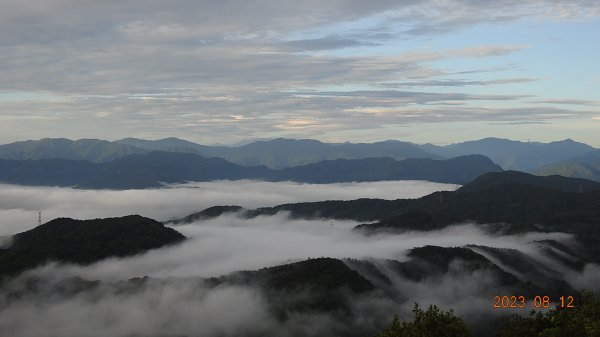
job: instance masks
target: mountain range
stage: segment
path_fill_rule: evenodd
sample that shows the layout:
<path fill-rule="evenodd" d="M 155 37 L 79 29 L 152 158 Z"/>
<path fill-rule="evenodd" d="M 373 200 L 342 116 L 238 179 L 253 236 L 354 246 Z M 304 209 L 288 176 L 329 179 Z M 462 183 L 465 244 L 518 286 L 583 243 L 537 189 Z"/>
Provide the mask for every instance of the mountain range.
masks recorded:
<path fill-rule="evenodd" d="M 422 158 L 441 159 L 476 154 L 487 156 L 506 170 L 517 170 L 529 172 L 551 164 L 579 157 L 596 150 L 591 146 L 568 139 L 549 143 L 523 142 L 494 138 L 489 138 L 444 146 L 428 144 L 421 145 L 393 140 L 371 143 L 324 143 L 316 140 L 304 139 L 277 139 L 256 141 L 239 146 L 207 146 L 175 138 L 167 138 L 159 140 L 148 140 L 128 138 L 111 142 L 103 140 L 91 139 L 70 140 L 61 138 L 46 138 L 46 139 L 17 142 L 0 146 L 0 158 L 17 160 L 38 159 L 53 159 L 57 158 L 105 163 L 132 154 L 142 154 L 155 151 L 189 153 L 199 154 L 205 157 L 218 157 L 242 166 L 265 166 L 272 169 L 281 169 L 290 167 L 301 166 L 326 160 L 380 158 L 388 157 L 397 160 L 412 158 Z"/>
<path fill-rule="evenodd" d="M 438 146 L 430 144 L 421 145 L 420 147 L 427 152 L 448 158 L 469 154 L 478 154 L 486 156 L 506 170 L 515 170 L 527 172 L 531 172 L 544 166 L 584 155 L 597 149 L 586 144 L 580 143 L 569 139 L 547 143 L 533 142 L 524 142 L 495 138 L 487 138 L 475 141 L 471 141 L 443 146 Z"/>
<path fill-rule="evenodd" d="M 402 180 L 426 180 L 444 183 L 464 184 L 484 173 L 501 171 L 501 168 L 485 157 L 476 155 L 459 157 L 447 160 L 419 159 L 408 159 L 399 161 L 389 158 L 343 159 L 322 161 L 317 163 L 278 170 L 270 169 L 264 166 L 245 167 L 231 163 L 221 158 L 206 158 L 193 153 L 167 152 L 148 152 L 150 153 L 129 155 L 107 163 L 96 163 L 64 159 L 14 160 L 0 159 L 0 181 L 7 183 L 30 185 L 59 186 L 76 186 L 80 188 L 99 189 L 123 189 L 159 187 L 166 183 L 184 183 L 190 181 L 201 181 L 255 179 L 269 181 L 291 181 L 309 183 L 329 183 L 363 181 Z"/>

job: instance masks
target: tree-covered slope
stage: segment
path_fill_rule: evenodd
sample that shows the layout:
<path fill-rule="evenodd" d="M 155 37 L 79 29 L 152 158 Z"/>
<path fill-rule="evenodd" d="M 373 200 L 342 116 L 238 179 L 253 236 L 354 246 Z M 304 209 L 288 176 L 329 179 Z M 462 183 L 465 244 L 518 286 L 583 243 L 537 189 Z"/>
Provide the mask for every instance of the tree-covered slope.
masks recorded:
<path fill-rule="evenodd" d="M 385 200 L 373 199 L 361 199 L 349 201 L 329 201 L 289 204 L 246 211 L 247 216 L 269 215 L 282 211 L 288 211 L 292 217 L 311 218 L 351 219 L 371 223 L 358 226 L 357 229 L 369 232 L 379 231 L 434 230 L 454 224 L 469 222 L 484 224 L 505 224 L 500 226 L 503 230 L 513 232 L 546 231 L 555 231 L 575 234 L 584 244 L 590 254 L 596 258 L 600 255 L 600 183 L 578 179 L 559 177 L 540 177 L 528 174 L 515 172 L 502 172 L 485 174 L 454 192 L 437 192 L 418 199 Z"/>
<path fill-rule="evenodd" d="M 16 274 L 27 269 L 32 268 L 51 261 L 81 264 L 89 264 L 110 257 L 121 257 L 138 254 L 153 249 L 180 242 L 185 239 L 183 235 L 172 229 L 154 220 L 136 215 L 132 215 L 119 218 L 112 218 L 88 220 L 78 220 L 67 218 L 58 218 L 36 227 L 28 231 L 14 235 L 9 245 L 0 250 L 0 277 Z"/>

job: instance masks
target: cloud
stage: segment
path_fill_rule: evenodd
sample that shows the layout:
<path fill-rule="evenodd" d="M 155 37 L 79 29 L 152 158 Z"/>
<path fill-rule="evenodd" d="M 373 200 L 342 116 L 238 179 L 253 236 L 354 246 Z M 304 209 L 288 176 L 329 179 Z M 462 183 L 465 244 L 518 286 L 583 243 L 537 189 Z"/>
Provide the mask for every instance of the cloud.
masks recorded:
<path fill-rule="evenodd" d="M 418 77 L 429 87 L 436 87 L 436 76 L 449 72 L 434 67 L 433 61 L 467 57 L 484 58 L 510 55 L 525 48 L 518 45 L 483 45 L 479 42 L 453 50 L 387 52 L 408 35 L 450 31 L 484 22 L 507 22 L 525 17 L 535 17 L 550 20 L 578 19 L 599 14 L 598 4 L 588 1 L 402 1 L 380 0 L 367 3 L 358 0 L 321 2 L 313 1 L 194 1 L 180 0 L 168 5 L 156 0 L 108 2 L 54 0 L 4 3 L 0 21 L 2 49 L 0 66 L 3 76 L 0 91 L 53 96 L 47 100 L 0 100 L 1 131 L 6 141 L 27 138 L 32 134 L 51 136 L 122 138 L 126 136 L 157 137 L 177 135 L 214 142 L 223 137 L 233 140 L 251 137 L 270 137 L 297 132 L 306 136 L 336 130 L 347 130 L 354 120 L 347 122 L 327 114 L 345 109 L 334 102 L 295 98 L 288 91 L 339 85 L 353 87 L 388 82 L 409 83 Z M 323 114 L 327 120 L 301 130 L 285 128 L 289 121 L 297 119 L 299 115 L 320 120 Z M 359 120 L 380 129 L 388 122 L 370 114 Z M 339 48 L 361 47 L 361 53 L 339 53 Z M 362 104 L 379 107 L 381 101 L 369 97 Z M 515 82 L 490 79 L 485 84 L 509 84 Z M 465 79 L 462 85 L 475 85 L 476 80 Z M 460 86 L 458 82 L 441 84 Z"/>
<path fill-rule="evenodd" d="M 68 188 L 38 187 L 28 187 L 12 185 L 0 185 L 0 236 L 14 234 L 31 228 L 37 224 L 37 212 L 42 210 L 43 222 L 60 217 L 70 217 L 80 219 L 138 214 L 160 220 L 168 220 L 185 216 L 212 206 L 221 205 L 238 205 L 251 208 L 306 201 L 337 200 L 347 200 L 361 198 L 376 198 L 391 199 L 420 197 L 439 190 L 455 190 L 458 185 L 433 183 L 420 181 L 406 181 L 332 184 L 301 184 L 289 182 L 225 181 L 178 185 L 163 189 L 112 191 L 79 190 Z"/>
<path fill-rule="evenodd" d="M 108 336 L 120 336 L 139 335 L 150 336 L 171 335 L 234 336 L 242 331 L 259 334 L 264 333 L 267 327 L 274 323 L 261 295 L 258 291 L 247 287 L 222 287 L 210 290 L 199 281 L 180 281 L 151 282 L 129 293 L 121 291 L 118 286 L 106 286 L 90 290 L 78 296 L 55 296 L 54 300 L 47 297 L 22 300 L 3 308 L 3 314 L 0 319 L 0 331 L 15 336 Z"/>
<path fill-rule="evenodd" d="M 570 105 L 595 106 L 596 106 L 600 105 L 599 102 L 591 100 L 569 99 L 548 99 L 546 100 L 536 101 L 535 103 L 551 104 Z"/>
<path fill-rule="evenodd" d="M 0 236 L 0 249 L 4 249 L 10 247 L 11 243 L 12 245 L 12 239 L 14 239 L 10 236 Z"/>
<path fill-rule="evenodd" d="M 522 236 L 497 236 L 489 235 L 475 225 L 466 225 L 451 227 L 435 232 L 414 232 L 396 235 L 385 234 L 366 237 L 350 230 L 360 223 L 352 221 L 310 220 L 289 220 L 285 213 L 274 216 L 263 216 L 251 219 L 245 219 L 229 215 L 189 225 L 174 227 L 179 231 L 191 239 L 181 245 L 149 252 L 143 255 L 124 259 L 109 259 L 87 267 L 72 266 L 62 268 L 60 275 L 80 276 L 89 279 L 116 280 L 145 275 L 155 277 L 212 277 L 246 269 L 255 269 L 313 258 L 324 257 L 364 259 L 368 258 L 402 260 L 407 259 L 404 255 L 408 249 L 428 245 L 452 247 L 474 244 L 502 248 L 516 249 L 534 254 L 537 249 L 531 244 L 535 240 L 549 240 L 570 241 L 570 235 L 557 233 L 551 234 L 533 233 Z"/>
<path fill-rule="evenodd" d="M 492 234 L 479 225 L 463 224 L 436 231 L 364 236 L 350 230 L 359 223 L 353 221 L 309 220 L 290 219 L 285 212 L 274 215 L 245 219 L 234 214 L 174 227 L 190 238 L 180 245 L 154 250 L 133 257 L 109 259 L 85 266 L 50 264 L 37 268 L 0 287 L 0 334 L 15 336 L 62 336 L 193 335 L 216 336 L 265 335 L 289 336 L 360 335 L 371 334 L 390 322 L 393 313 L 409 320 L 413 303 L 440 305 L 444 309 L 453 309 L 475 326 L 500 313 L 491 309 L 494 294 L 510 293 L 499 284 L 493 271 L 468 269 L 458 261 L 452 263 L 447 274 L 437 275 L 415 282 L 399 276 L 386 260 L 407 261 L 407 249 L 427 245 L 454 247 L 474 244 L 499 248 L 515 249 L 544 265 L 559 271 L 576 287 L 591 287 L 600 270 L 591 264 L 580 274 L 543 255 L 539 240 L 555 240 L 568 245 L 574 244 L 572 236 L 564 233 L 531 233 L 520 235 Z M 43 208 L 45 216 L 74 216 L 84 218 L 119 215 L 134 212 L 164 219 L 219 204 L 239 204 L 249 207 L 272 205 L 285 202 L 366 197 L 400 198 L 415 197 L 442 189 L 454 190 L 457 186 L 420 182 L 399 182 L 317 185 L 239 181 L 189 184 L 160 190 L 128 191 L 86 191 L 58 188 L 40 188 L 0 185 L 0 217 L 3 231 L 18 217 L 35 221 L 35 210 Z M 217 276 L 240 270 L 249 270 L 324 256 L 342 258 L 367 259 L 376 265 L 392 282 L 377 292 L 348 296 L 349 312 L 344 314 L 288 310 L 285 315 L 274 315 L 274 309 L 283 300 L 253 286 L 225 285 L 213 287 L 197 277 Z M 77 286 L 77 278 L 103 281 L 89 288 Z M 138 284 L 124 280 L 143 276 L 153 277 Z M 10 233 L 31 225 L 25 222 L 13 224 Z M 310 294 L 287 294 L 290 301 Z M 360 269 L 353 261 L 345 261 L 351 268 Z"/>
<path fill-rule="evenodd" d="M 349 231 L 356 223 L 349 221 L 335 221 L 333 227 L 328 220 L 290 220 L 284 213 L 247 220 L 233 214 L 176 228 L 191 238 L 180 245 L 151 251 L 139 256 L 120 259 L 110 259 L 87 266 L 78 266 L 50 264 L 27 273 L 0 289 L 0 332 L 10 331 L 12 336 L 45 336 L 68 335 L 88 336 L 111 335 L 186 335 L 221 336 L 258 335 L 309 336 L 332 335 L 336 330 L 345 335 L 372 333 L 388 323 L 394 313 L 408 320 L 414 301 L 424 305 L 435 304 L 447 310 L 452 308 L 476 328 L 501 314 L 491 308 L 494 295 L 517 292 L 498 283 L 497 275 L 490 270 L 468 268 L 459 261 L 453 262 L 446 274 L 430 276 L 417 282 L 406 279 L 393 270 L 388 259 L 406 261 L 406 249 L 428 244 L 449 247 L 476 244 L 517 250 L 536 258 L 541 255 L 537 241 L 548 239 L 570 244 L 572 239 L 569 235 L 560 233 L 531 233 L 524 235 L 493 235 L 472 224 L 449 227 L 439 231 L 367 236 Z M 274 314 L 274 307 L 281 306 L 282 297 L 274 297 L 253 286 L 222 285 L 214 288 L 196 277 L 216 276 L 242 269 L 254 269 L 323 256 L 360 258 L 369 260 L 390 279 L 391 283 L 380 291 L 345 298 L 352 309 L 343 315 L 327 312 L 298 311 L 291 307 L 282 317 Z M 71 277 L 104 281 L 100 285 L 82 289 L 68 284 L 75 281 Z M 581 275 L 574 273 L 574 278 L 591 280 L 598 275 L 597 267 L 589 268 Z M 145 275 L 153 277 L 138 286 L 119 281 Z M 310 297 L 310 293 L 287 293 L 285 303 Z M 346 261 L 351 268 L 361 270 L 353 261 Z M 33 288 L 25 289 L 27 284 L 38 284 Z M 71 293 L 68 289 L 81 289 Z M 10 293 L 22 295 L 10 297 Z"/>
<path fill-rule="evenodd" d="M 505 84 L 534 82 L 540 80 L 536 78 L 504 78 L 506 79 L 486 80 L 466 80 L 456 79 L 452 80 L 448 79 L 438 80 L 409 81 L 404 82 L 382 83 L 376 86 L 389 88 L 412 87 L 453 87 L 476 86 L 481 86 Z"/>
<path fill-rule="evenodd" d="M 600 265 L 589 264 L 584 267 L 583 273 L 570 273 L 566 275 L 570 283 L 574 285 L 576 289 L 582 290 L 593 291 L 597 292 L 600 291 L 600 284 L 598 281 L 600 278 Z"/>
<path fill-rule="evenodd" d="M 378 44 L 373 42 L 368 42 L 350 38 L 335 36 L 327 36 L 325 37 L 317 38 L 286 41 L 279 44 L 282 50 L 297 52 L 304 51 L 311 51 L 335 49 L 364 46 L 373 46 Z"/>

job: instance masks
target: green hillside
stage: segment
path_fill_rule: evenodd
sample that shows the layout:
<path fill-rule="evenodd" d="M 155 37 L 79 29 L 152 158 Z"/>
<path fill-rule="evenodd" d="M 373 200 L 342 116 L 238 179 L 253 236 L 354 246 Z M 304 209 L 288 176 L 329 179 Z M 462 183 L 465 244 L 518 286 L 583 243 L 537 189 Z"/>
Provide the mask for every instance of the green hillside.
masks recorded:
<path fill-rule="evenodd" d="M 594 151 L 583 156 L 575 158 L 571 160 L 545 166 L 535 171 L 534 174 L 543 176 L 554 175 L 559 175 L 567 177 L 582 178 L 591 180 L 600 181 L 600 151 Z"/>

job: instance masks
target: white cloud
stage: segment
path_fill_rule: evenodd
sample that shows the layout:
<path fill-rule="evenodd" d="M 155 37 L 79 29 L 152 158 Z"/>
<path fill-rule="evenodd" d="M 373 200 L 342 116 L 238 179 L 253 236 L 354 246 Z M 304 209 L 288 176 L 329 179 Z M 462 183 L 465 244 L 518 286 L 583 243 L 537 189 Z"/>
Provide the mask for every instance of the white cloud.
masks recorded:
<path fill-rule="evenodd" d="M 349 108 L 369 108 L 403 103 L 370 96 L 350 107 L 342 100 L 298 99 L 285 91 L 336 85 L 363 86 L 391 81 L 434 80 L 446 71 L 435 67 L 431 62 L 450 58 L 504 56 L 521 51 L 524 45 L 485 45 L 481 42 L 454 50 L 427 52 L 410 50 L 383 55 L 374 48 L 380 45 L 394 46 L 408 35 L 443 34 L 486 22 L 509 22 L 523 17 L 580 19 L 583 12 L 588 17 L 598 14 L 599 4 L 588 1 L 402 1 L 382 0 L 365 2 L 357 0 L 315 1 L 176 1 L 167 5 L 157 0 L 108 2 L 51 0 L 47 1 L 4 1 L 0 21 L 2 51 L 0 55 L 1 91 L 47 94 L 64 98 L 57 101 L 0 101 L 0 132 L 6 141 L 45 136 L 122 138 L 128 136 L 156 138 L 174 135 L 209 142 L 227 142 L 251 137 L 308 136 L 327 134 L 335 130 L 353 130 L 352 126 L 365 125 L 367 133 L 383 128 L 391 122 L 374 114 L 345 119 L 342 112 Z M 443 112 L 438 119 L 398 119 L 393 123 L 413 125 L 424 122 L 446 122 L 455 115 Z M 289 128 L 289 122 L 300 117 L 314 118 L 318 123 L 300 128 Z M 362 46 L 363 51 L 348 54 L 322 53 L 313 51 Z M 439 112 L 456 102 L 437 101 Z M 406 98 L 407 103 L 422 104 L 418 99 Z M 489 121 L 499 117 L 483 116 Z M 243 119 L 231 119 L 233 113 Z M 233 101 L 220 99 L 232 97 Z"/>
<path fill-rule="evenodd" d="M 469 322 L 476 325 L 499 313 L 491 308 L 494 294 L 502 293 L 495 275 L 488 270 L 467 270 L 459 263 L 452 263 L 448 274 L 424 279 L 419 282 L 404 279 L 387 269 L 384 259 L 407 260 L 406 253 L 408 249 L 425 245 L 452 247 L 473 244 L 517 250 L 565 274 L 575 287 L 591 287 L 598 276 L 598 266 L 588 266 L 581 275 L 542 255 L 537 241 L 548 239 L 570 244 L 573 237 L 562 233 L 530 233 L 523 235 L 494 235 L 473 224 L 453 226 L 437 231 L 365 236 L 351 231 L 357 221 L 293 220 L 282 214 L 244 219 L 231 214 L 175 228 L 190 238 L 179 245 L 150 251 L 141 255 L 120 259 L 112 258 L 87 266 L 48 264 L 0 287 L 0 333 L 18 337 L 162 335 L 238 336 L 244 334 L 288 336 L 330 336 L 335 331 L 364 331 L 371 334 L 390 322 L 392 314 L 399 313 L 402 318 L 409 318 L 413 302 L 439 305 L 445 309 L 453 308 Z M 128 191 L 87 191 L 57 188 L 36 188 L 0 185 L 0 227 L 5 234 L 26 229 L 35 219 L 35 211 L 42 208 L 47 216 L 72 216 L 85 218 L 122 215 L 134 212 L 159 218 L 184 215 L 192 211 L 219 204 L 239 204 L 249 207 L 272 205 L 285 202 L 366 197 L 398 198 L 415 197 L 443 189 L 454 190 L 456 186 L 422 182 L 395 182 L 319 185 L 239 181 L 203 183 L 158 190 Z M 348 297 L 352 316 L 323 313 L 286 312 L 284 319 L 273 314 L 271 303 L 274 299 L 256 287 L 223 285 L 213 288 L 194 277 L 217 276 L 242 269 L 254 269 L 321 256 L 344 258 L 375 258 L 374 263 L 391 279 L 390 294 L 378 292 Z M 65 285 L 70 276 L 106 281 L 100 285 L 70 293 Z M 122 280 L 146 275 L 157 278 L 136 287 Z"/>
<path fill-rule="evenodd" d="M 300 184 L 289 182 L 231 181 L 196 183 L 163 189 L 116 191 L 75 190 L 70 188 L 28 187 L 9 185 L 0 185 L 0 236 L 14 234 L 31 228 L 37 224 L 37 212 L 42 210 L 44 222 L 60 217 L 70 217 L 80 219 L 120 216 L 138 214 L 159 220 L 168 220 L 185 216 L 212 206 L 221 205 L 238 205 L 251 208 L 306 201 L 337 200 L 347 200 L 361 198 L 376 198 L 391 199 L 420 197 L 438 190 L 455 190 L 457 185 L 435 183 L 419 181 L 408 181 L 330 184 Z"/>
<path fill-rule="evenodd" d="M 213 277 L 245 269 L 250 270 L 313 258 L 324 257 L 363 259 L 367 258 L 405 260 L 405 252 L 412 248 L 427 245 L 454 247 L 472 244 L 503 248 L 509 248 L 536 254 L 537 249 L 533 244 L 534 240 L 549 240 L 570 241 L 570 235 L 558 233 L 553 234 L 533 233 L 525 235 L 499 236 L 489 235 L 475 225 L 466 225 L 450 227 L 439 231 L 425 232 L 413 232 L 395 235 L 388 234 L 367 236 L 350 230 L 359 223 L 353 221 L 307 220 L 289 220 L 285 214 L 279 214 L 275 216 L 263 216 L 251 219 L 242 219 L 232 215 L 225 215 L 218 218 L 174 228 L 191 239 L 178 246 L 149 252 L 143 255 L 125 259 L 111 259 L 86 267 L 68 267 L 61 270 L 61 275 L 78 275 L 88 279 L 116 280 L 146 275 L 153 277 Z"/>

